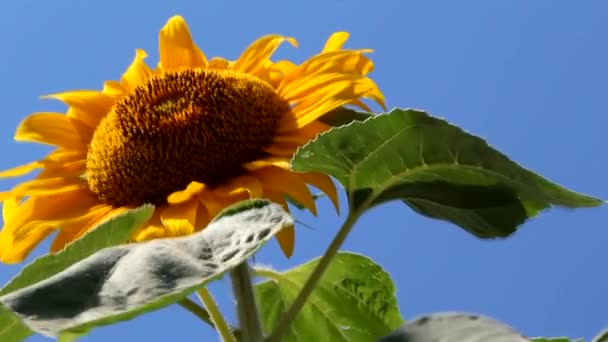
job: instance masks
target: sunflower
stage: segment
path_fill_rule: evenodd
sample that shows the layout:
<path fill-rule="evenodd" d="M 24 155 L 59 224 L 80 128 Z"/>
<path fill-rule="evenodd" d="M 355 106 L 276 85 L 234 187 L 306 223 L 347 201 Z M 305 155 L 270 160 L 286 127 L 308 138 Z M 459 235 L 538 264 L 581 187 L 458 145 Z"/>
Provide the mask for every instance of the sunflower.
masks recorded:
<path fill-rule="evenodd" d="M 133 242 L 190 234 L 204 228 L 217 213 L 228 205 L 249 198 L 268 198 L 287 207 L 286 198 L 293 198 L 316 215 L 315 203 L 308 186 L 313 186 L 327 194 L 337 209 L 338 203 L 336 190 L 329 176 L 317 173 L 297 173 L 290 171 L 290 159 L 297 148 L 330 128 L 318 119 L 340 106 L 353 105 L 369 110 L 362 100 L 370 99 L 384 107 L 384 99 L 376 84 L 366 76 L 373 68 L 373 62 L 364 55 L 371 50 L 342 50 L 349 33 L 339 31 L 330 36 L 321 52 L 299 65 L 286 60 L 274 62 L 269 58 L 282 42 L 298 47 L 295 39 L 276 35 L 264 36 L 249 46 L 235 62 L 216 57 L 209 60 L 193 40 L 183 17 L 173 16 L 159 33 L 159 64 L 153 69 L 145 63 L 146 52 L 139 50 L 119 81 L 105 81 L 102 90 L 77 90 L 46 96 L 63 102 L 68 106 L 67 113 L 44 112 L 31 114 L 21 122 L 15 133 L 15 140 L 47 144 L 57 147 L 44 158 L 0 173 L 2 178 L 20 176 L 38 170 L 38 176 L 2 193 L 4 225 L 0 234 L 0 259 L 7 263 L 20 261 L 47 235 L 58 229 L 50 250 L 56 252 L 103 221 L 148 202 L 155 205 L 155 213 L 132 237 Z M 276 236 L 283 251 L 288 257 L 293 253 L 295 234 L 293 228 L 282 231 Z"/>

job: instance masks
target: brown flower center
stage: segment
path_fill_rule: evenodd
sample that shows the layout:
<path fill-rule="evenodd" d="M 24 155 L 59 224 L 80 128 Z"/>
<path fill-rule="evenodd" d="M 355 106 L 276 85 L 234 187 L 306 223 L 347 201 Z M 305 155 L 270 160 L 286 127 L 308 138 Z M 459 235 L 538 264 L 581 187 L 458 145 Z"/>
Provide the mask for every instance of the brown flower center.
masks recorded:
<path fill-rule="evenodd" d="M 191 69 L 168 72 L 154 76 L 115 104 L 112 111 L 101 121 L 95 132 L 88 150 L 86 163 L 88 184 L 91 191 L 96 194 L 101 202 L 118 206 L 149 203 L 163 204 L 170 193 L 183 189 L 193 180 L 212 186 L 219 185 L 244 172 L 242 164 L 264 156 L 263 148 L 271 143 L 280 117 L 289 110 L 289 106 L 268 83 L 249 75 L 226 71 Z"/>

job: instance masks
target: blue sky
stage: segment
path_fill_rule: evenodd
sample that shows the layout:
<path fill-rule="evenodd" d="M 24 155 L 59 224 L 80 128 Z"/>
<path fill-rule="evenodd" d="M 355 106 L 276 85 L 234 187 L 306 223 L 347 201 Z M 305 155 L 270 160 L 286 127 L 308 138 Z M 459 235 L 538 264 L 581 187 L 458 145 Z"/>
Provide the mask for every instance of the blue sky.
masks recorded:
<path fill-rule="evenodd" d="M 111 0 L 94 2 L 25 0 L 0 3 L 0 101 L 3 105 L 0 128 L 0 168 L 5 169 L 41 156 L 49 149 L 31 144 L 19 144 L 12 141 L 15 126 L 28 112 L 62 110 L 59 103 L 38 99 L 39 95 L 72 89 L 98 89 L 104 80 L 117 79 L 132 59 L 135 47 L 147 49 L 151 61 L 157 61 L 157 32 L 172 14 L 184 15 L 197 42 L 207 54 L 234 58 L 254 39 L 270 32 L 297 37 L 301 48 L 283 47 L 278 54 L 300 61 L 320 49 L 329 33 L 338 30 L 351 31 L 350 48 L 373 48 L 376 68 L 372 76 L 386 95 L 389 107 L 412 107 L 428 110 L 482 137 L 521 164 L 569 188 L 608 200 L 606 114 L 608 84 L 607 2 L 603 1 L 523 1 L 345 1 L 227 1 L 133 2 Z M 605 265 L 608 207 L 575 211 L 554 208 L 524 225 L 512 238 L 499 241 L 479 241 L 453 225 L 420 217 L 402 205 L 393 203 L 375 209 L 363 217 L 343 248 L 370 255 L 394 277 L 403 314 L 407 318 L 438 310 L 465 310 L 489 315 L 508 323 L 527 335 L 564 335 L 589 338 L 608 325 Z M 178 307 L 172 307 L 117 325 L 96 330 L 83 341 L 132 340 L 162 341 L 217 340 L 215 333 Z M 299 212 L 295 216 L 314 228 L 299 227 L 295 255 L 289 261 L 280 254 L 277 244 L 271 241 L 256 257 L 261 262 L 283 270 L 321 254 L 342 221 L 323 199 L 319 219 Z M 226 280 L 211 286 L 225 311 L 234 319 Z M 21 265 L 0 265 L 0 282 L 4 283 L 18 272 Z M 4 190 L 15 183 L 6 179 L 0 186 Z"/>

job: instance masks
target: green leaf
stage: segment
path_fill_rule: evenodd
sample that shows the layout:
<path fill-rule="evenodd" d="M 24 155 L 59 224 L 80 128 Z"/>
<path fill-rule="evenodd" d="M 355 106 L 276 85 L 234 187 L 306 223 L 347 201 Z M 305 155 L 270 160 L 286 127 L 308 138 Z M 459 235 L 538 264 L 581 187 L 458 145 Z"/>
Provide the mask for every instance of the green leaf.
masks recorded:
<path fill-rule="evenodd" d="M 33 330 L 54 337 L 61 333 L 61 340 L 70 341 L 94 327 L 132 318 L 143 313 L 175 303 L 242 262 L 282 228 L 293 225 L 293 220 L 281 207 L 266 200 L 251 200 L 226 210 L 203 230 L 188 236 L 106 248 L 78 262 L 61 272 L 43 281 L 0 297 L 1 303 L 21 316 L 24 322 Z"/>
<path fill-rule="evenodd" d="M 4 295 L 39 282 L 50 277 L 55 274 L 64 270 L 75 263 L 93 254 L 103 248 L 126 242 L 137 228 L 147 220 L 153 213 L 153 206 L 146 205 L 136 209 L 130 210 L 101 224 L 79 239 L 67 245 L 65 249 L 56 254 L 48 254 L 39 258 L 23 268 L 19 274 L 0 290 L 0 295 Z M 0 305 L 0 341 L 21 341 L 33 333 L 14 313 Z"/>
<path fill-rule="evenodd" d="M 115 217 L 105 222 L 94 228 L 82 237 L 67 245 L 63 250 L 56 254 L 48 254 L 35 260 L 30 264 L 24 267 L 21 272 L 0 290 L 0 296 L 36 283 L 64 270 L 73 264 L 87 257 L 104 248 L 126 243 L 133 234 L 153 213 L 154 207 L 150 205 L 145 205 L 136 209 L 130 210 Z"/>
<path fill-rule="evenodd" d="M 550 337 L 552 338 L 544 337 L 539 337 L 535 338 L 531 338 L 530 341 L 537 342 L 584 342 L 584 340 L 582 339 L 572 339 L 565 337 Z"/>
<path fill-rule="evenodd" d="M 4 307 L 5 306 L 0 305 L 0 341 L 7 342 L 15 342 L 22 341 L 26 338 L 32 334 L 32 332 L 21 320 L 17 315 Z"/>
<path fill-rule="evenodd" d="M 346 125 L 354 121 L 364 121 L 370 118 L 375 116 L 375 114 L 363 112 L 361 112 L 351 109 L 343 107 L 339 107 L 331 111 L 320 118 L 320 121 L 331 126 L 341 126 Z"/>
<path fill-rule="evenodd" d="M 592 342 L 608 342 L 608 329 L 605 329 L 596 336 L 593 338 Z"/>
<path fill-rule="evenodd" d="M 59 334 L 58 339 L 57 337 L 57 342 L 73 342 L 79 340 L 77 339 L 88 333 L 88 331 L 73 332 L 67 331 Z"/>
<path fill-rule="evenodd" d="M 503 323 L 479 315 L 467 313 L 437 313 L 430 315 L 421 317 L 405 324 L 387 336 L 382 338 L 377 342 L 435 342 L 437 341 L 448 342 L 502 341 L 517 342 L 525 342 L 530 341 L 519 333 Z"/>
<path fill-rule="evenodd" d="M 337 255 L 292 325 L 290 330 L 281 341 L 371 341 L 388 333 L 403 323 L 395 296 L 395 286 L 387 273 L 367 257 L 355 254 L 342 252 Z M 255 270 L 257 275 L 267 277 L 272 279 L 255 285 L 255 290 L 265 331 L 271 332 L 279 319 L 297 295 L 300 289 L 318 263 L 319 258 L 282 273 L 264 269 Z"/>
<path fill-rule="evenodd" d="M 287 196 L 285 196 L 286 201 L 290 204 L 294 206 L 300 210 L 307 210 L 307 208 L 301 203 L 297 200 L 291 197 Z M 326 194 L 319 192 L 320 193 L 312 194 L 313 200 L 315 200 L 315 201 L 321 198 L 326 196 Z"/>
<path fill-rule="evenodd" d="M 542 210 L 554 205 L 572 208 L 599 206 L 603 201 L 567 190 L 523 168 L 492 148 L 484 141 L 443 120 L 430 116 L 422 111 L 396 109 L 391 112 L 331 130 L 299 149 L 292 160 L 292 168 L 296 171 L 313 171 L 331 174 L 347 189 L 351 210 L 361 211 L 389 200 L 400 200 L 422 215 L 452 222 L 481 238 L 505 237 L 514 232 L 519 225 Z"/>

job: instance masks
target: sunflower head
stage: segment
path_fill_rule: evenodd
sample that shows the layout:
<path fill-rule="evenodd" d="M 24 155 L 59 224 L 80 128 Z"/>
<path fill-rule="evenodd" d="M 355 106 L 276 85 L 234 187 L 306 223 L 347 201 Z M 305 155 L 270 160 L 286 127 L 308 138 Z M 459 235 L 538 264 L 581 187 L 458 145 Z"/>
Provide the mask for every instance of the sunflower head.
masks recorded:
<path fill-rule="evenodd" d="M 167 196 L 195 181 L 214 187 L 246 173 L 243 164 L 265 157 L 264 147 L 271 145 L 280 117 L 291 110 L 288 103 L 278 95 L 268 83 L 252 76 L 235 72 L 204 69 L 182 69 L 154 75 L 116 103 L 111 111 L 100 123 L 96 129 L 88 149 L 86 166 L 89 188 L 103 202 L 117 206 L 134 205 L 149 202 L 159 205 L 166 204 Z"/>
<path fill-rule="evenodd" d="M 15 139 L 53 145 L 57 148 L 43 159 L 0 173 L 0 177 L 18 176 L 40 169 L 36 177 L 2 193 L 4 226 L 0 234 L 0 258 L 5 262 L 18 262 L 51 231 L 59 230 L 51 248 L 54 252 L 107 219 L 127 209 L 149 202 L 156 205 L 155 214 L 133 237 L 133 241 L 189 234 L 204 228 L 215 215 L 228 205 L 247 198 L 266 197 L 287 207 L 285 197 L 293 198 L 316 215 L 316 207 L 308 185 L 314 186 L 327 194 L 337 208 L 336 189 L 328 176 L 314 173 L 295 173 L 290 170 L 289 161 L 296 149 L 330 127 L 318 120 L 339 106 L 352 105 L 369 110 L 361 99 L 371 99 L 384 107 L 383 95 L 367 76 L 374 64 L 365 55 L 369 50 L 342 50 L 348 34 L 342 31 L 331 35 L 321 52 L 298 65 L 286 60 L 272 61 L 271 56 L 281 43 L 286 41 L 297 47 L 295 39 L 274 35 L 265 36 L 254 42 L 234 61 L 216 57 L 209 60 L 193 41 L 185 21 L 176 15 L 159 32 L 160 61 L 154 69 L 145 63 L 146 52 L 137 50 L 133 61 L 119 81 L 106 81 L 102 90 L 72 91 L 48 96 L 67 103 L 67 113 L 35 113 L 26 118 L 17 129 Z M 294 230 L 288 227 L 277 235 L 281 247 L 288 257 L 293 252 Z"/>

